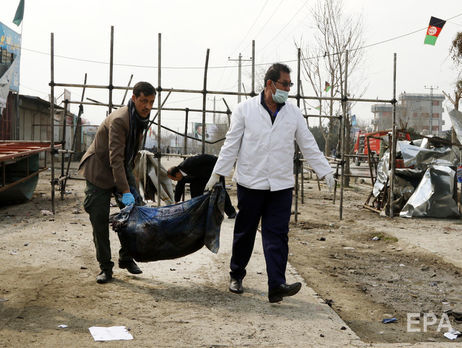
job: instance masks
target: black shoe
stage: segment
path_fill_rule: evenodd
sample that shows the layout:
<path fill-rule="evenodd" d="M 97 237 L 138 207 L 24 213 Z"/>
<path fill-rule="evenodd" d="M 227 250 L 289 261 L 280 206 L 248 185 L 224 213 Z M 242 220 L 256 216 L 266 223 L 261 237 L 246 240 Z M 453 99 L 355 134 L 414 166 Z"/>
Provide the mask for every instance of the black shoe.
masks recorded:
<path fill-rule="evenodd" d="M 270 290 L 268 294 L 269 302 L 272 303 L 278 302 L 282 301 L 283 297 L 292 296 L 298 293 L 301 288 L 301 283 L 299 282 L 295 282 L 297 283 L 289 284 L 282 284 L 278 287 Z"/>
<path fill-rule="evenodd" d="M 133 260 L 129 260 L 131 261 L 119 261 L 119 268 L 126 269 L 127 269 L 128 272 L 134 274 L 141 274 L 142 272 L 142 271 Z"/>
<path fill-rule="evenodd" d="M 96 282 L 100 284 L 106 283 L 112 280 L 113 279 L 112 274 L 112 272 L 103 270 L 97 275 L 96 280 Z"/>
<path fill-rule="evenodd" d="M 239 280 L 232 278 L 231 277 L 229 287 L 229 291 L 239 294 L 243 293 L 243 291 L 242 280 Z"/>
<path fill-rule="evenodd" d="M 227 218 L 231 219 L 235 219 L 237 214 L 235 211 L 227 216 L 229 217 Z"/>

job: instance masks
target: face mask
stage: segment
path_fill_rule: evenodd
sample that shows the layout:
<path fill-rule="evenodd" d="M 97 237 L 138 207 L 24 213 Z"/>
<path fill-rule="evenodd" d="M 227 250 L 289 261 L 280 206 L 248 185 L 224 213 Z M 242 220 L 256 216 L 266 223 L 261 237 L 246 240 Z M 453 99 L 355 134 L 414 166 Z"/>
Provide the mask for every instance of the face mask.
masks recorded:
<path fill-rule="evenodd" d="M 278 89 L 275 86 L 276 90 L 276 94 L 272 94 L 272 98 L 275 103 L 281 104 L 286 102 L 287 101 L 289 92 L 287 91 L 282 90 Z M 273 85 L 274 87 L 274 82 Z"/>

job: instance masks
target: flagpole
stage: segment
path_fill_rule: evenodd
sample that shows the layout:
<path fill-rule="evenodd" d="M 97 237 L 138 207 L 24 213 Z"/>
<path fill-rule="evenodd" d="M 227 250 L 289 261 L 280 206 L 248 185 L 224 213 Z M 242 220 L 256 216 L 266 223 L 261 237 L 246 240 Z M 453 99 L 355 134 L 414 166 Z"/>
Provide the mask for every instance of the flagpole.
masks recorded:
<path fill-rule="evenodd" d="M 20 72 L 20 61 L 22 54 L 22 45 L 23 23 L 23 14 L 22 16 L 20 26 L 20 36 L 19 51 L 19 55 L 15 58 L 18 59 L 18 67 L 17 67 L 19 74 L 18 89 L 16 95 L 16 108 L 15 106 L 16 112 L 16 126 L 15 133 L 17 133 L 13 136 L 18 140 L 20 140 L 19 122 L 20 118 L 19 111 L 19 96 L 21 83 L 20 82 L 21 75 Z M 21 1 L 19 5 L 20 7 L 21 5 Z M 24 12 L 24 8 L 23 6 L 23 10 Z M 16 15 L 15 13 L 15 17 L 16 19 Z M 11 84 L 10 87 L 11 89 Z"/>
<path fill-rule="evenodd" d="M 20 30 L 19 55 L 15 58 L 18 59 L 18 65 L 17 67 L 19 74 L 18 89 L 16 93 L 15 103 L 16 119 L 15 135 L 13 136 L 18 140 L 20 140 L 20 129 L 19 124 L 20 120 L 19 109 L 19 102 L 20 84 L 21 86 L 20 79 L 21 78 L 20 71 L 20 61 L 22 53 L 22 37 L 23 25 L 23 21 L 21 21 Z"/>

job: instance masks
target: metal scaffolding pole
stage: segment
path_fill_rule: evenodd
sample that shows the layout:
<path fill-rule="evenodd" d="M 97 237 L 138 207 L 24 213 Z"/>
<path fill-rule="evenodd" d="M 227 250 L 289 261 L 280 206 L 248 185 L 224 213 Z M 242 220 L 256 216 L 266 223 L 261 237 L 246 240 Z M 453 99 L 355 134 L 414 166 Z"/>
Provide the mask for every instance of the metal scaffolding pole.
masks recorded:
<path fill-rule="evenodd" d="M 189 110 L 187 107 L 185 110 L 185 122 L 184 139 L 184 147 L 183 154 L 186 155 L 187 153 L 187 140 L 188 124 L 189 114 Z"/>
<path fill-rule="evenodd" d="M 393 209 L 394 193 L 393 195 L 394 189 L 394 183 L 396 160 L 396 115 L 396 64 L 397 56 L 394 52 L 393 69 L 393 98 L 392 105 L 393 103 L 392 120 L 392 131 L 390 151 L 390 159 L 391 163 L 390 170 L 390 174 L 389 197 L 388 195 L 389 203 L 389 217 L 393 218 Z"/>
<path fill-rule="evenodd" d="M 344 53 L 346 54 L 345 59 L 345 70 L 344 74 L 345 78 L 344 85 L 344 89 L 342 99 L 342 107 L 343 117 L 341 118 L 342 142 L 341 149 L 342 147 L 341 162 L 341 177 L 340 194 L 339 215 L 339 219 L 342 220 L 343 218 L 343 201 L 344 195 L 345 173 L 345 154 L 346 148 L 345 144 L 346 140 L 346 136 L 350 136 L 345 134 L 345 123 L 347 110 L 348 94 L 348 83 L 347 85 L 348 79 L 348 50 Z"/>
<path fill-rule="evenodd" d="M 169 96 L 170 96 L 171 92 L 169 92 L 166 97 L 163 101 L 160 108 L 153 108 L 150 110 L 158 110 L 157 112 L 152 119 L 152 120 L 149 121 L 147 128 L 144 132 L 143 139 L 143 141 L 141 149 L 145 149 L 146 140 L 148 132 L 148 131 L 152 125 L 153 124 L 158 124 L 154 122 L 157 117 L 159 113 L 159 110 L 167 110 L 163 107 L 167 101 Z"/>
<path fill-rule="evenodd" d="M 125 90 L 123 98 L 121 104 L 124 105 L 127 94 L 129 89 L 130 89 L 130 85 L 133 77 L 133 74 L 131 74 L 127 87 Z"/>
<path fill-rule="evenodd" d="M 300 157 L 300 153 L 298 145 L 295 141 L 295 147 L 294 145 L 295 151 L 294 157 L 295 171 L 295 207 L 294 220 L 296 224 L 298 221 L 298 207 L 299 185 L 299 181 Z M 300 107 L 300 80 L 301 82 L 300 75 L 301 69 L 300 64 L 301 66 L 301 50 L 302 49 L 298 48 L 297 65 L 297 93 L 296 97 L 297 101 L 297 106 Z"/>
<path fill-rule="evenodd" d="M 161 82 L 161 73 L 162 69 L 161 58 L 161 33 L 158 33 L 158 70 L 157 105 L 158 125 L 157 138 L 158 147 L 156 155 L 159 167 L 161 166 L 161 132 L 163 128 L 185 137 L 184 152 L 187 153 L 187 139 L 201 140 L 202 144 L 202 153 L 205 153 L 205 144 L 213 144 L 223 140 L 222 139 L 212 142 L 206 140 L 206 116 L 209 111 L 206 107 L 206 99 L 208 94 L 220 95 L 255 96 L 255 40 L 252 41 L 252 89 L 250 93 L 219 91 L 207 91 L 207 80 L 210 49 L 207 49 L 202 90 L 169 88 L 163 89 Z M 396 149 L 396 53 L 394 60 L 393 100 L 384 99 L 348 98 L 348 51 L 345 52 L 345 71 L 340 73 L 344 78 L 344 90 L 341 97 L 332 97 L 306 96 L 302 95 L 301 76 L 301 50 L 298 51 L 297 94 L 288 97 L 296 99 L 298 108 L 302 100 L 326 100 L 342 102 L 343 116 L 321 115 L 304 115 L 305 117 L 340 118 L 341 123 L 340 132 L 341 165 L 340 196 L 340 219 L 343 219 L 343 198 L 345 178 L 346 140 L 347 135 L 345 130 L 349 102 L 359 101 L 357 102 L 388 103 L 393 104 L 393 122 L 392 147 L 391 175 L 393 179 L 394 173 Z M 114 27 L 111 25 L 110 59 L 109 70 L 109 85 L 87 85 L 86 80 L 83 84 L 55 83 L 54 78 L 54 36 L 51 32 L 51 79 L 50 83 L 51 91 L 50 111 L 51 141 L 52 210 L 55 214 L 54 198 L 55 194 L 54 152 L 57 152 L 54 142 L 54 88 L 58 86 L 65 87 L 81 87 L 99 89 L 109 89 L 108 104 L 97 102 L 90 103 L 81 101 L 66 101 L 67 104 L 92 105 L 107 106 L 110 114 L 113 108 L 121 106 L 113 104 L 113 89 L 125 90 L 124 101 L 129 86 L 113 86 L 114 58 Z M 202 94 L 203 100 L 202 109 L 180 108 L 163 108 L 168 96 L 174 92 L 181 93 Z M 176 132 L 162 125 L 161 114 L 162 109 L 166 111 L 186 111 L 185 129 L 184 133 Z M 193 138 L 187 135 L 189 116 L 189 112 L 202 112 L 202 139 Z M 299 176 L 300 152 L 296 144 L 295 201 L 295 223 L 298 218 Z M 223 97 L 227 111 L 214 110 L 215 113 L 226 113 L 230 121 L 231 111 Z M 162 103 L 161 95 L 162 91 L 169 91 L 166 99 Z M 303 205 L 303 171 L 301 177 L 301 201 Z M 389 206 L 392 214 L 392 187 L 388 198 L 391 199 Z M 160 184 L 160 170 L 157 179 Z M 157 204 L 160 206 L 160 196 Z M 391 178 L 391 187 L 394 182 Z M 66 123 L 64 119 L 64 128 Z"/>
<path fill-rule="evenodd" d="M 203 96 L 203 101 L 202 122 L 202 154 L 206 153 L 205 152 L 205 147 L 206 127 L 206 108 L 207 88 L 207 75 L 208 69 L 209 55 L 210 49 L 208 49 L 207 48 L 205 66 L 204 71 L 203 92 L 202 90 Z"/>
<path fill-rule="evenodd" d="M 252 84 L 251 95 L 252 97 L 256 95 L 255 90 L 255 40 L 252 40 Z"/>
<path fill-rule="evenodd" d="M 108 85 L 109 91 L 109 102 L 108 115 L 112 112 L 113 104 L 113 58 L 114 38 L 114 28 L 115 27 L 111 26 L 110 47 L 110 54 L 109 75 L 109 87 Z"/>
<path fill-rule="evenodd" d="M 54 156 L 55 152 L 54 143 L 54 111 L 55 113 L 54 106 L 54 33 L 51 33 L 50 44 L 50 71 L 51 75 L 50 88 L 51 88 L 50 93 L 50 117 L 51 137 L 50 144 L 51 152 L 50 156 L 51 160 L 51 193 L 52 211 L 55 215 L 55 189 L 54 184 L 55 186 L 54 169 L 55 171 L 54 164 Z"/>
<path fill-rule="evenodd" d="M 384 99 L 356 98 L 349 98 L 348 100 L 351 102 L 360 102 L 383 103 L 392 103 L 392 100 L 388 99 Z M 218 91 L 208 90 L 206 94 L 226 95 L 237 96 L 235 95 L 248 96 L 252 96 L 252 93 L 222 91 Z M 300 98 L 304 100 L 323 100 L 342 101 L 342 97 L 328 97 L 306 96 L 301 95 Z M 180 93 L 192 93 L 201 94 L 204 92 L 201 90 L 188 89 L 170 88 L 164 88 L 163 91 L 168 91 Z M 63 83 L 56 82 L 54 85 L 56 87 L 83 87 L 83 84 Z M 91 89 L 103 89 L 110 87 L 106 85 L 91 85 L 89 84 L 84 87 Z M 112 86 L 112 90 L 126 90 L 128 86 Z M 293 95 L 289 95 L 289 98 L 297 98 Z M 79 103 L 78 101 L 73 103 Z M 312 115 L 315 116 L 320 116 L 318 115 Z"/>
<path fill-rule="evenodd" d="M 162 92 L 161 83 L 161 33 L 158 33 L 158 93 L 157 97 L 158 103 L 158 120 L 157 125 L 158 123 L 157 146 L 157 152 L 156 154 L 158 162 L 157 182 L 158 196 L 158 202 L 157 206 L 160 207 L 161 188 L 160 184 L 161 180 L 161 126 L 161 111 L 162 107 L 161 98 L 161 90 Z"/>
<path fill-rule="evenodd" d="M 66 133 L 67 117 L 68 99 L 64 100 L 63 120 L 62 127 L 62 133 L 61 150 L 65 150 L 66 140 Z M 63 181 L 60 181 L 60 188 L 61 200 L 64 200 L 65 188 L 65 184 L 64 180 L 65 176 L 65 156 L 66 152 L 64 151 L 63 151 L 61 155 L 61 174 L 60 179 Z"/>
<path fill-rule="evenodd" d="M 83 105 L 79 105 L 79 111 L 77 119 L 75 123 L 75 127 L 73 137 L 71 148 L 71 152 L 69 153 L 69 157 L 68 159 L 66 172 L 63 184 L 63 190 L 65 190 L 66 183 L 69 176 L 70 165 L 72 160 L 73 154 L 75 153 L 76 149 L 76 145 L 77 137 L 79 126 L 80 124 L 80 130 L 81 128 L 81 117 L 83 113 Z M 82 101 L 83 101 L 86 89 L 85 90 L 85 86 L 82 91 L 81 100 Z M 87 78 L 87 73 L 85 73 L 84 78 L 84 84 L 86 84 Z"/>

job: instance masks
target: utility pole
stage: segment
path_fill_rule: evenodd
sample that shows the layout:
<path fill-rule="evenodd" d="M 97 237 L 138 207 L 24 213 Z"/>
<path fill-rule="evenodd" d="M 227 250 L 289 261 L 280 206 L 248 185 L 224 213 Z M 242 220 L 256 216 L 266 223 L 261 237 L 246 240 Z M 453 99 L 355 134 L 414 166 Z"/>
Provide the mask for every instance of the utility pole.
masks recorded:
<path fill-rule="evenodd" d="M 437 86 L 435 87 L 431 86 L 427 87 L 428 86 L 424 86 L 425 89 L 429 89 L 430 91 L 430 112 L 429 123 L 430 127 L 429 134 L 432 134 L 432 128 L 433 110 L 433 90 L 440 88 Z M 438 131 L 436 135 L 439 136 L 440 124 L 440 117 L 438 117 Z"/>
<path fill-rule="evenodd" d="M 238 59 L 232 59 L 229 57 L 228 56 L 228 61 L 238 61 L 238 93 L 240 93 L 241 93 L 241 75 L 242 65 L 242 61 L 252 61 L 252 58 L 247 59 L 243 59 L 241 53 L 239 53 Z M 241 101 L 241 95 L 239 94 L 238 97 L 238 103 L 242 102 Z"/>

